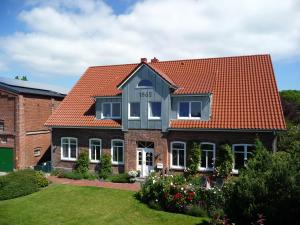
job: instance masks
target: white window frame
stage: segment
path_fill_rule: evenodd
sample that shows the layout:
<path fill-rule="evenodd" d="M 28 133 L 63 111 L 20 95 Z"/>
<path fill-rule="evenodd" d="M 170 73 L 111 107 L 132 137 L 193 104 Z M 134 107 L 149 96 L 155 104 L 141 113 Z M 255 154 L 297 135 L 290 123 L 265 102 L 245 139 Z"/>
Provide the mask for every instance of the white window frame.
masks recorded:
<path fill-rule="evenodd" d="M 121 117 L 122 111 L 121 107 L 121 103 L 119 102 L 103 102 L 102 105 L 101 115 L 101 119 L 120 119 Z M 113 111 L 113 107 L 112 109 L 113 104 L 118 104 L 120 107 L 120 116 L 114 116 L 112 115 Z M 106 104 L 110 104 L 110 116 L 107 117 L 103 115 L 103 111 L 104 107 L 102 107 Z"/>
<path fill-rule="evenodd" d="M 215 167 L 216 151 L 216 144 L 211 142 L 201 142 L 200 145 L 201 150 L 201 154 L 203 154 L 205 152 L 212 151 L 213 153 L 213 159 L 212 157 L 213 162 L 213 166 L 212 168 L 208 168 L 207 166 L 208 160 L 207 153 L 206 156 L 206 161 L 205 166 L 204 168 L 201 164 L 201 157 L 200 160 L 199 170 L 202 171 L 214 171 Z M 201 145 L 211 145 L 213 146 L 213 150 L 204 150 L 203 152 L 203 148 L 202 150 Z"/>
<path fill-rule="evenodd" d="M 162 102 L 160 101 L 150 101 L 152 102 L 148 102 L 148 119 L 151 120 L 160 120 L 161 119 L 161 115 L 160 117 L 152 117 L 151 114 L 151 103 L 160 103 L 161 105 L 161 114 L 162 112 Z"/>
<path fill-rule="evenodd" d="M 102 140 L 98 138 L 90 138 L 89 141 L 89 156 L 90 162 L 94 163 L 98 163 L 101 161 L 99 160 L 95 160 L 91 158 L 92 154 L 92 141 L 99 141 L 100 143 L 100 156 L 101 158 L 102 148 Z"/>
<path fill-rule="evenodd" d="M 68 161 L 76 161 L 78 156 L 78 139 L 73 137 L 61 137 L 61 160 Z M 71 155 L 70 140 L 72 139 L 76 140 L 76 157 L 74 158 L 70 157 Z M 64 157 L 63 154 L 63 139 L 68 139 L 68 157 Z"/>
<path fill-rule="evenodd" d="M 173 169 L 179 169 L 181 170 L 186 168 L 186 143 L 181 141 L 174 141 L 170 143 L 170 168 Z M 184 146 L 184 150 L 183 148 L 184 154 L 184 166 L 173 165 L 173 144 L 177 144 L 175 143 L 179 144 L 183 144 Z M 179 156 L 178 158 L 178 163 L 179 161 Z M 176 150 L 178 150 L 177 148 Z"/>
<path fill-rule="evenodd" d="M 177 107 L 177 118 L 180 119 L 190 119 L 194 120 L 197 119 L 201 119 L 201 117 L 192 117 L 191 114 L 191 106 L 193 102 L 197 102 L 197 103 L 199 102 L 200 103 L 201 115 L 202 117 L 202 101 L 179 101 Z M 180 103 L 183 103 L 186 102 L 189 104 L 189 116 L 187 117 L 181 117 L 180 114 Z"/>
<path fill-rule="evenodd" d="M 232 147 L 233 154 L 234 158 L 233 162 L 232 173 L 234 174 L 238 174 L 239 170 L 238 172 L 238 169 L 235 169 L 235 152 L 237 152 L 241 154 L 242 152 L 244 155 L 244 166 L 245 166 L 248 159 L 248 147 L 255 146 L 252 144 L 233 144 Z M 234 150 L 236 146 L 243 146 L 244 148 L 243 152 L 240 151 L 236 151 Z"/>
<path fill-rule="evenodd" d="M 132 117 L 130 116 L 131 106 L 132 103 L 139 103 L 140 117 L 141 115 L 141 103 L 139 102 L 129 102 L 128 105 L 128 118 L 131 120 L 138 120 L 141 118 L 139 117 Z"/>
<path fill-rule="evenodd" d="M 113 165 L 124 165 L 125 157 L 125 151 L 124 140 L 120 139 L 112 139 L 111 142 L 111 161 Z M 116 141 L 121 142 L 123 143 L 123 160 L 122 162 L 118 161 L 114 161 L 113 158 L 113 149 L 114 145 L 112 144 Z"/>
<path fill-rule="evenodd" d="M 4 132 L 5 130 L 5 124 L 4 120 L 0 120 L 1 127 L 0 132 Z"/>

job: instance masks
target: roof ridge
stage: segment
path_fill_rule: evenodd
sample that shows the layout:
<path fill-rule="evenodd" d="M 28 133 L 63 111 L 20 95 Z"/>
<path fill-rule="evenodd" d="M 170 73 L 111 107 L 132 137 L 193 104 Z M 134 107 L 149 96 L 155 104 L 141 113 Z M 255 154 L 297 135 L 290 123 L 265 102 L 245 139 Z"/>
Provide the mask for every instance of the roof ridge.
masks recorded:
<path fill-rule="evenodd" d="M 187 59 L 169 60 L 160 61 L 152 63 L 151 61 L 149 62 L 146 63 L 148 64 L 157 64 L 167 62 L 172 62 L 189 61 L 202 60 L 219 59 L 237 58 L 245 57 L 249 57 L 266 56 L 270 56 L 269 52 L 264 54 L 259 54 L 241 55 L 230 56 L 214 57 L 197 58 Z M 122 66 L 137 65 L 141 63 L 139 61 L 138 63 L 134 63 L 116 64 L 103 65 L 89 66 L 88 68 L 106 67 L 118 66 Z"/>

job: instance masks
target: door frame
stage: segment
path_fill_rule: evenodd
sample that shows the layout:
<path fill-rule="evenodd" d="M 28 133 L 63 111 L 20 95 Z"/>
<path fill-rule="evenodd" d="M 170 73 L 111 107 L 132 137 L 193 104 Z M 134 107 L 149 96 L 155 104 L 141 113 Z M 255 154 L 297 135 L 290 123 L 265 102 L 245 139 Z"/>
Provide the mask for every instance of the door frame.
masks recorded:
<path fill-rule="evenodd" d="M 148 173 L 147 175 L 145 171 L 147 170 L 146 168 L 147 166 L 149 171 L 154 169 L 154 148 L 137 148 L 136 151 L 136 162 L 137 170 L 140 170 L 140 177 L 146 177 L 150 174 Z M 146 154 L 147 152 L 151 152 L 152 154 L 152 158 L 153 162 L 152 166 L 148 166 L 146 164 Z M 139 165 L 139 152 L 143 153 L 142 154 L 142 165 Z M 150 167 L 150 169 L 149 168 Z"/>

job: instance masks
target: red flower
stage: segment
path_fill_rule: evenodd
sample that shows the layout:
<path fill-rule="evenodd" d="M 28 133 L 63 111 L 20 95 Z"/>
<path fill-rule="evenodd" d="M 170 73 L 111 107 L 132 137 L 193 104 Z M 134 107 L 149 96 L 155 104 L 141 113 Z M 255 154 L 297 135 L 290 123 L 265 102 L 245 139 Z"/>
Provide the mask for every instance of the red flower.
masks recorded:
<path fill-rule="evenodd" d="M 176 193 L 173 198 L 174 198 L 174 200 L 178 199 L 182 197 L 182 194 L 180 193 Z"/>

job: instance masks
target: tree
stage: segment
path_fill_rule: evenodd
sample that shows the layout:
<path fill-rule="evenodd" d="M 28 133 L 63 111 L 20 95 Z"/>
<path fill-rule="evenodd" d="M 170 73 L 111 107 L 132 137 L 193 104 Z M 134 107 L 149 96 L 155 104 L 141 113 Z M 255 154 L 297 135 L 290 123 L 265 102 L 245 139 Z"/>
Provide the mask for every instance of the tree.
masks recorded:
<path fill-rule="evenodd" d="M 198 171 L 200 163 L 201 155 L 201 151 L 199 143 L 195 141 L 192 141 L 188 143 L 188 158 L 187 163 L 188 171 L 188 175 L 194 175 L 198 173 Z"/>
<path fill-rule="evenodd" d="M 281 91 L 280 94 L 283 110 L 286 120 L 293 123 L 300 123 L 300 91 L 294 90 L 283 90 L 285 91 Z"/>

